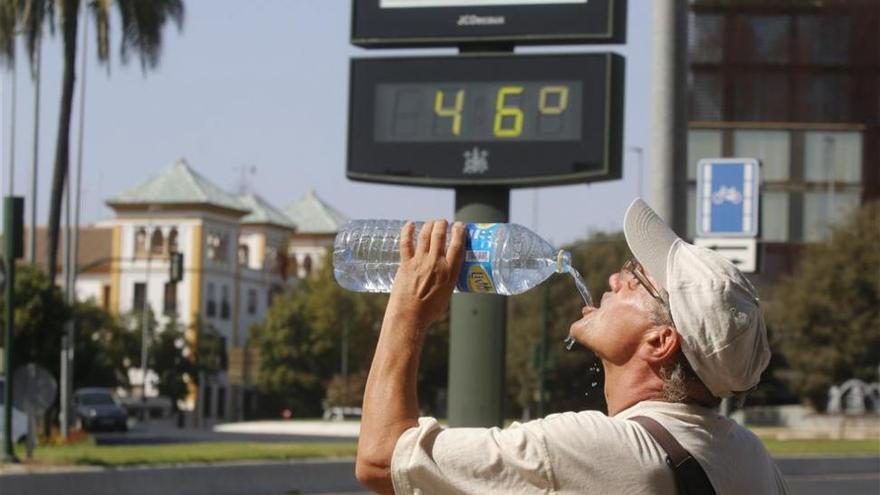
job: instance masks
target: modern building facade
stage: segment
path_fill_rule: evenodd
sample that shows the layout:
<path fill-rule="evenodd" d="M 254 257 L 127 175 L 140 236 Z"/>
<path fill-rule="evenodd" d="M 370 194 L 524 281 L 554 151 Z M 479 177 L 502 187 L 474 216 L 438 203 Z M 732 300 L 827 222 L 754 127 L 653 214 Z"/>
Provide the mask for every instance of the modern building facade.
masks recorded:
<path fill-rule="evenodd" d="M 676 179 L 687 184 L 687 238 L 695 237 L 696 165 L 701 158 L 728 157 L 755 157 L 762 161 L 761 226 L 759 245 L 761 272 L 755 279 L 770 281 L 794 268 L 801 245 L 827 239 L 829 228 L 862 203 L 880 197 L 880 2 L 869 0 L 691 0 L 689 16 L 689 60 L 688 83 L 689 122 L 687 168 Z"/>

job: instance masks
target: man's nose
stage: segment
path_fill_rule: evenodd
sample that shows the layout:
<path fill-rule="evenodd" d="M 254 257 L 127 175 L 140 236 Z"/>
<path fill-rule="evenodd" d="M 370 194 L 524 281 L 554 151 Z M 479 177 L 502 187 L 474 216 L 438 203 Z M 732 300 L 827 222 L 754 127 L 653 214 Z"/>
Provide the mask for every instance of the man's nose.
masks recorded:
<path fill-rule="evenodd" d="M 618 272 L 614 272 L 609 278 L 609 285 L 612 291 L 613 292 L 615 292 L 619 289 L 620 285 L 620 273 Z"/>

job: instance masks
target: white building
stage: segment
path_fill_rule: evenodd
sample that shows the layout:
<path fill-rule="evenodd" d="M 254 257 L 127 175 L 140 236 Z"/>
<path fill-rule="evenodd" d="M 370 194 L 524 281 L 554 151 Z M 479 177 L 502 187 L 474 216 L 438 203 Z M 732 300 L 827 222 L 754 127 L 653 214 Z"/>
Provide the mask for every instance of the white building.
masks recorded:
<path fill-rule="evenodd" d="M 347 221 L 346 216 L 319 198 L 314 190 L 309 190 L 303 197 L 285 209 L 286 216 L 296 225 L 296 235 L 291 237 L 289 244 L 290 273 L 300 278 L 308 276 L 314 270 L 319 269 L 325 258 L 327 249 L 333 246 L 336 234 L 340 226 Z"/>
<path fill-rule="evenodd" d="M 322 201 L 311 190 L 284 213 L 256 194 L 236 196 L 224 191 L 196 172 L 181 159 L 141 185 L 111 197 L 106 203 L 115 211 L 115 218 L 81 229 L 79 265 L 81 269 L 76 288 L 78 299 L 92 299 L 117 315 L 141 311 L 147 303 L 157 317 L 159 330 L 174 317 L 178 320 L 192 345 L 199 339 L 199 328 L 213 330 L 224 341 L 228 366 L 197 392 L 194 387 L 185 406 L 192 411 L 199 402 L 199 416 L 219 420 L 241 419 L 244 415 L 258 362 L 256 351 L 247 349 L 248 331 L 251 325 L 263 319 L 274 295 L 296 285 L 298 278 L 307 276 L 323 262 L 327 247 L 332 246 L 336 230 L 346 219 L 343 215 Z M 183 281 L 169 284 L 169 256 L 171 252 L 182 252 L 184 261 Z M 148 379 L 147 394 L 156 394 Z M 140 381 L 140 372 L 134 371 L 134 381 Z"/>

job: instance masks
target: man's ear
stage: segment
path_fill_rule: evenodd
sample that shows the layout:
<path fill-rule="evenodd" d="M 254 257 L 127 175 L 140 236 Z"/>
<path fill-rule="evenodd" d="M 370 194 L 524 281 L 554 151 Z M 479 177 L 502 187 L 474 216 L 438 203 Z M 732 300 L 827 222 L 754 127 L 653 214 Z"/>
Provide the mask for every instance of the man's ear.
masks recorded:
<path fill-rule="evenodd" d="M 680 336 L 671 325 L 658 325 L 647 332 L 644 337 L 640 351 L 644 360 L 652 364 L 661 365 L 675 357 L 680 347 Z"/>

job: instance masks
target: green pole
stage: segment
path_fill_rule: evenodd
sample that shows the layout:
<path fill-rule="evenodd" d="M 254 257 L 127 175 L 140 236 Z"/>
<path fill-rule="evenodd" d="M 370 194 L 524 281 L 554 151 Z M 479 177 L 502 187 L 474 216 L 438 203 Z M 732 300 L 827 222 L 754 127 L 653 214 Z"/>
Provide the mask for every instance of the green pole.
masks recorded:
<path fill-rule="evenodd" d="M 12 346 L 14 318 L 14 304 L 13 293 L 15 277 L 15 260 L 22 255 L 23 247 L 22 243 L 23 233 L 23 198 L 19 197 L 5 196 L 4 201 L 4 258 L 6 271 L 5 286 L 4 361 L 5 380 L 4 399 L 4 433 L 2 463 L 18 462 L 14 452 L 12 433 L 12 372 L 13 368 L 12 355 Z"/>
<path fill-rule="evenodd" d="M 546 399 L 545 394 L 546 367 L 547 353 L 548 325 L 548 300 L 549 284 L 545 284 L 540 290 L 541 296 L 541 303 L 540 307 L 541 317 L 541 321 L 539 347 L 539 392 L 537 412 L 537 417 L 540 418 L 544 417 L 545 403 Z"/>
<path fill-rule="evenodd" d="M 507 299 L 503 296 L 465 293 L 453 295 L 450 310 L 450 334 L 448 415 L 449 425 L 454 427 L 465 426 L 482 427 L 501 426 L 504 414 L 505 353 L 506 341 L 506 317 Z M 486 223 L 507 222 L 509 214 L 509 188 L 466 188 L 462 187 L 455 190 L 455 220 Z"/>

